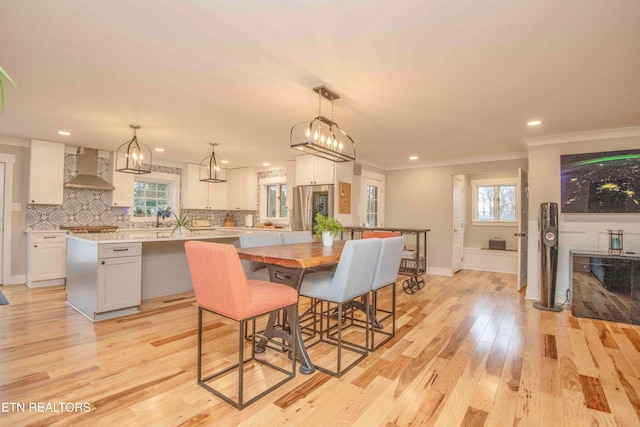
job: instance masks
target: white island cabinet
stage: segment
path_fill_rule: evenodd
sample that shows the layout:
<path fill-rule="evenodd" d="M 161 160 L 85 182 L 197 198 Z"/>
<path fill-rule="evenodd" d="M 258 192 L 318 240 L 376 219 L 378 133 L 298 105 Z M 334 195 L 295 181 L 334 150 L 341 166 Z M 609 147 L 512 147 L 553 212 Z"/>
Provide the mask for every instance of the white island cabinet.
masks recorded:
<path fill-rule="evenodd" d="M 67 303 L 93 321 L 102 320 L 137 312 L 141 299 L 142 243 L 129 242 L 119 243 L 97 243 L 81 239 L 67 238 Z"/>

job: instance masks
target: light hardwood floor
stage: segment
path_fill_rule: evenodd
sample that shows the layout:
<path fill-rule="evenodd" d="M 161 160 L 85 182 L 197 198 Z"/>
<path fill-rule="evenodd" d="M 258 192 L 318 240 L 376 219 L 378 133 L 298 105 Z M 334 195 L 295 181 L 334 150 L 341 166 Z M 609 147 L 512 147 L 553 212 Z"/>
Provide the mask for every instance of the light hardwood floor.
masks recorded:
<path fill-rule="evenodd" d="M 196 338 L 197 310 L 192 292 L 143 302 L 140 314 L 93 324 L 65 304 L 64 287 L 29 289 L 24 286 L 6 286 L 1 289 L 11 303 L 0 308 L 0 425 L 170 425 L 255 425 L 460 426 L 614 426 L 640 426 L 640 330 L 638 326 L 571 317 L 569 309 L 556 314 L 535 310 L 515 288 L 515 275 L 464 270 L 453 277 L 426 276 L 426 288 L 411 296 L 398 289 L 398 336 L 338 380 L 319 372 L 309 376 L 301 375 L 241 412 L 220 401 L 196 384 Z M 88 402 L 90 411 L 72 413 L 54 412 L 61 407 L 50 406 L 48 412 L 29 412 L 29 403 L 54 405 L 59 402 Z M 206 325 L 223 344 L 234 345 L 237 337 L 221 318 L 211 318 Z"/>

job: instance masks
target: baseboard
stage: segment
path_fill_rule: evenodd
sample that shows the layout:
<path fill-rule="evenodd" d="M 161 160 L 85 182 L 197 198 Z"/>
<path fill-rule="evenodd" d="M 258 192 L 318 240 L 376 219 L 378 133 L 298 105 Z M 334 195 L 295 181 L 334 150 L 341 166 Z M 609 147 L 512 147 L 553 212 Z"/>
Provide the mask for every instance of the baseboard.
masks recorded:
<path fill-rule="evenodd" d="M 15 276 L 10 276 L 9 280 L 10 281 L 4 285 L 16 285 L 25 284 L 26 282 L 26 275 L 13 275 Z"/>
<path fill-rule="evenodd" d="M 41 280 L 43 281 L 31 281 L 30 283 L 26 283 L 29 288 L 36 288 L 52 286 L 60 285 L 64 285 L 67 281 L 63 278 L 64 279 Z"/>
<path fill-rule="evenodd" d="M 449 268 L 427 267 L 427 274 L 445 276 L 451 277 L 454 275 L 451 268 L 450 268 Z"/>

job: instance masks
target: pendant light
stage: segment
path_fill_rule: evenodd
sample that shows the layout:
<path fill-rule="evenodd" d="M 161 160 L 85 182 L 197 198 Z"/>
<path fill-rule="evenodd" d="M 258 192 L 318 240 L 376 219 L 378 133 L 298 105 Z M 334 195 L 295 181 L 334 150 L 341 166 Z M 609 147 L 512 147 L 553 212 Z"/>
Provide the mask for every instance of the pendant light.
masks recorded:
<path fill-rule="evenodd" d="M 150 148 L 144 144 L 138 141 L 136 133 L 137 129 L 141 129 L 139 125 L 129 125 L 133 130 L 134 134 L 133 138 L 123 144 L 117 149 L 116 156 L 116 171 L 119 172 L 135 174 L 146 174 L 151 173 L 152 161 L 152 154 Z"/>
<path fill-rule="evenodd" d="M 226 166 L 220 167 L 216 158 L 215 151 L 216 142 L 208 144 L 212 147 L 212 151 L 211 155 L 203 159 L 200 163 L 199 171 L 200 181 L 212 183 L 222 183 L 227 181 L 227 170 Z"/>
<path fill-rule="evenodd" d="M 334 100 L 339 99 L 340 95 L 323 85 L 312 89 L 318 94 L 318 99 L 319 109 L 318 116 L 309 122 L 302 122 L 295 125 L 291 128 L 290 139 L 290 146 L 316 156 L 336 162 L 340 162 L 355 161 L 355 143 L 351 137 L 333 120 L 333 106 Z M 324 117 L 321 111 L 322 99 L 323 97 L 331 102 L 331 118 Z"/>

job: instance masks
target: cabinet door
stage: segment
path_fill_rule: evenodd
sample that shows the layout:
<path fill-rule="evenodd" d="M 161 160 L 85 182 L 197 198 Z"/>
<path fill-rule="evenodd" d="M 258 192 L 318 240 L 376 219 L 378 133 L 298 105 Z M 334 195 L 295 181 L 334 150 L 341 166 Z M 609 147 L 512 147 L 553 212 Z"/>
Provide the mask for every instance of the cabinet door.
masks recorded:
<path fill-rule="evenodd" d="M 208 183 L 200 181 L 199 176 L 199 165 L 193 164 L 187 164 L 187 168 L 184 168 L 183 179 L 182 204 L 182 209 L 210 209 L 209 204 L 209 192 Z"/>
<path fill-rule="evenodd" d="M 141 301 L 141 256 L 130 257 L 99 259 L 98 265 L 97 296 L 98 302 L 97 311 L 102 312 L 126 308 L 139 305 Z"/>
<path fill-rule="evenodd" d="M 296 186 L 311 185 L 315 184 L 316 170 L 315 172 L 316 164 L 314 156 L 307 155 L 305 156 L 300 156 L 296 157 L 296 167 L 295 180 Z"/>
<path fill-rule="evenodd" d="M 315 184 L 334 184 L 334 177 L 335 163 L 331 161 L 320 158 L 315 158 L 316 166 L 315 170 L 316 172 L 315 180 Z"/>
<path fill-rule="evenodd" d="M 62 205 L 63 201 L 64 173 L 64 144 L 35 140 L 31 140 L 30 155 L 29 184 L 29 193 L 28 202 L 32 204 L 43 204 Z"/>
<path fill-rule="evenodd" d="M 211 209 L 222 210 L 229 210 L 228 195 L 228 183 L 213 183 L 209 184 L 209 205 Z"/>
<path fill-rule="evenodd" d="M 228 208 L 234 210 L 257 210 L 257 174 L 255 169 L 251 168 L 240 168 L 228 171 L 228 182 L 229 186 L 228 191 Z"/>
<path fill-rule="evenodd" d="M 31 251 L 32 260 L 31 269 L 31 281 L 61 279 L 66 277 L 66 243 L 42 243 L 38 242 L 33 244 Z"/>
<path fill-rule="evenodd" d="M 116 153 L 112 153 L 111 160 L 112 185 L 116 188 L 110 193 L 110 202 L 111 206 L 124 207 L 134 207 L 134 191 L 135 175 L 128 173 L 116 172 Z M 121 153 L 121 157 L 125 155 Z"/>

